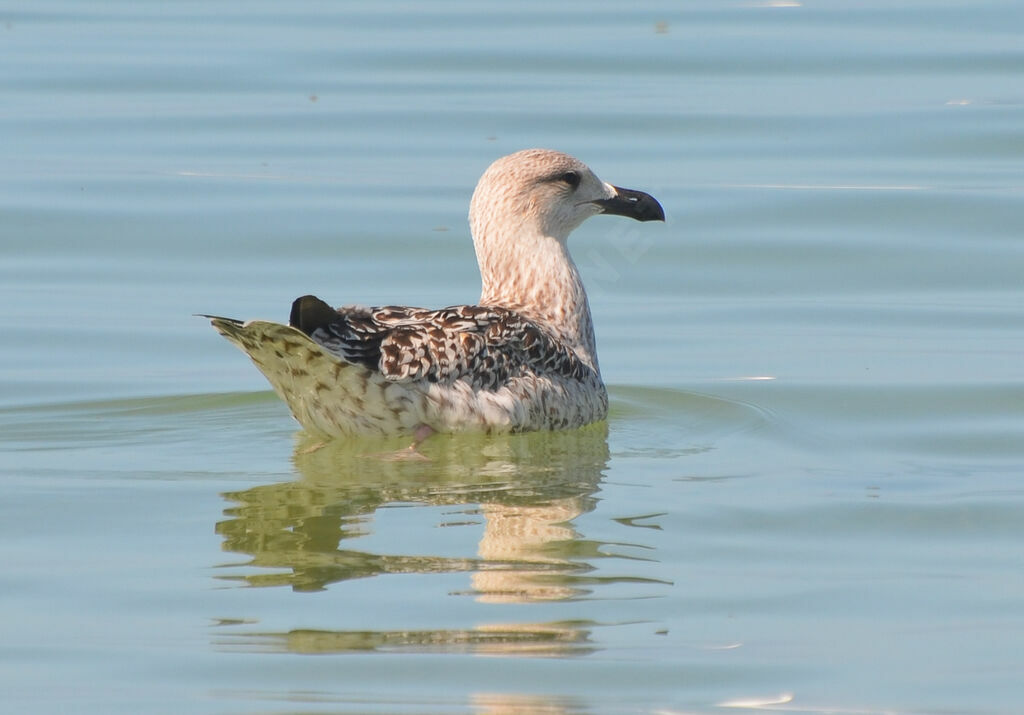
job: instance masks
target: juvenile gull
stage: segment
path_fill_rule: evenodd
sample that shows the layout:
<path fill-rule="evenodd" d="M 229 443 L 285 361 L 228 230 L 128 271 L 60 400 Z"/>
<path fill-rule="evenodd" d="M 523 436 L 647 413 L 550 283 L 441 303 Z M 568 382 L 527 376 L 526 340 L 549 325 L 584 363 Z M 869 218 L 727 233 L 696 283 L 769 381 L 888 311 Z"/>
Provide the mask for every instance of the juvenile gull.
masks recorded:
<path fill-rule="evenodd" d="M 626 216 L 640 221 L 665 220 L 661 205 L 649 194 L 605 184 L 581 161 L 557 151 L 530 148 L 496 160 L 483 174 L 471 199 L 469 221 L 482 279 L 482 292 L 479 305 L 460 305 L 434 310 L 400 306 L 334 308 L 312 295 L 293 302 L 289 325 L 208 316 L 216 329 L 250 357 L 305 429 L 325 436 L 415 434 L 417 441 L 434 432 L 545 430 L 577 427 L 606 418 L 607 393 L 601 378 L 589 305 L 579 272 L 566 247 L 568 235 L 587 218 L 600 213 Z"/>

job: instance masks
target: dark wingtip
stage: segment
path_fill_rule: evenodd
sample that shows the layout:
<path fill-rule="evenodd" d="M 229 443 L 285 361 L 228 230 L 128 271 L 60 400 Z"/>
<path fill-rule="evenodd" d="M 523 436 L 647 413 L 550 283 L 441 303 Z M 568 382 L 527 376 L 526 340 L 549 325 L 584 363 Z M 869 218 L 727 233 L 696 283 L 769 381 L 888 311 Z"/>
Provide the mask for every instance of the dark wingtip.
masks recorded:
<path fill-rule="evenodd" d="M 324 301 L 312 295 L 306 295 L 295 300 L 292 305 L 289 321 L 290 325 L 309 335 L 319 328 L 324 327 L 338 320 L 338 314 L 336 310 Z"/>
<path fill-rule="evenodd" d="M 234 323 L 241 325 L 243 321 L 231 318 L 209 314 L 193 314 L 193 317 L 199 317 L 207 319 L 213 322 L 213 321 L 225 323 Z"/>

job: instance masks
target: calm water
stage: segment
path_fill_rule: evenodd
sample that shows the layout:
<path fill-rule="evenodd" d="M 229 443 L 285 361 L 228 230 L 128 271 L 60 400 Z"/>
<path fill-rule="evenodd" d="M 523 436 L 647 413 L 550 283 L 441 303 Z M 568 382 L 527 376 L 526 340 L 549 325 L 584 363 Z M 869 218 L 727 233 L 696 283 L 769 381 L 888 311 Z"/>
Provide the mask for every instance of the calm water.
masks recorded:
<path fill-rule="evenodd" d="M 1016 712 L 1024 696 L 1024 6 L 1014 0 L 593 3 L 158 3 L 41 1 L 0 8 L 0 559 L 0 689 L 11 712 L 410 713 Z M 572 238 L 589 285 L 612 408 L 608 424 L 563 434 L 431 439 L 426 463 L 386 463 L 374 457 L 395 442 L 342 442 L 314 452 L 253 367 L 193 312 L 284 319 L 293 296 L 314 292 L 336 303 L 472 303 L 480 290 L 464 215 L 477 176 L 496 156 L 534 145 L 576 153 L 608 181 L 653 192 L 670 215 L 664 226 L 597 217 Z"/>

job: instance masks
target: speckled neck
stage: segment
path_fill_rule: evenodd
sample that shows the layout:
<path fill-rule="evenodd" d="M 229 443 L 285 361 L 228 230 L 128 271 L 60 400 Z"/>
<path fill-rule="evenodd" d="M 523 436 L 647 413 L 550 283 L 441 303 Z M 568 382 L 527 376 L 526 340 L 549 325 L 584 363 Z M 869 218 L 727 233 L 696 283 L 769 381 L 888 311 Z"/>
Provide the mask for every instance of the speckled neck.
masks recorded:
<path fill-rule="evenodd" d="M 574 349 L 582 361 L 599 372 L 593 324 L 588 299 L 578 270 L 570 255 L 564 238 L 548 236 L 527 222 L 492 222 L 484 220 L 470 220 L 482 282 L 481 304 L 499 306 L 515 310 L 529 319 L 541 324 L 568 346 Z"/>

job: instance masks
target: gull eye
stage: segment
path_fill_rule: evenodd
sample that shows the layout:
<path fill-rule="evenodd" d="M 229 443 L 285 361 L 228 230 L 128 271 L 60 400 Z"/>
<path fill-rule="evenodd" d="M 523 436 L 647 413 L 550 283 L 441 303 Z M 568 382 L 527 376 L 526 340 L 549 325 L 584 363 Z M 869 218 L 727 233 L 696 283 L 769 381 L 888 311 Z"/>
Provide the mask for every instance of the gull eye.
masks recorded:
<path fill-rule="evenodd" d="M 579 173 L 574 171 L 568 171 L 557 178 L 569 185 L 574 189 L 578 187 L 582 178 Z"/>

